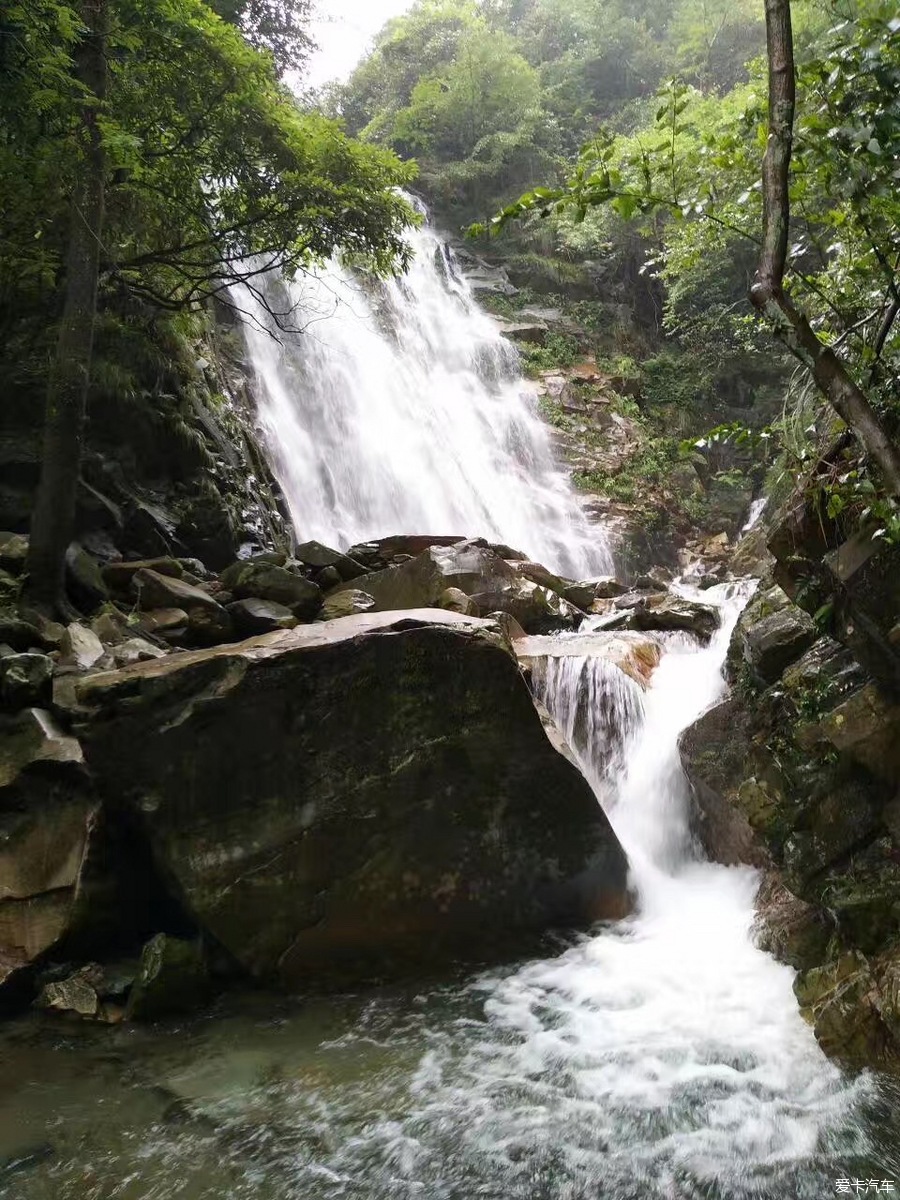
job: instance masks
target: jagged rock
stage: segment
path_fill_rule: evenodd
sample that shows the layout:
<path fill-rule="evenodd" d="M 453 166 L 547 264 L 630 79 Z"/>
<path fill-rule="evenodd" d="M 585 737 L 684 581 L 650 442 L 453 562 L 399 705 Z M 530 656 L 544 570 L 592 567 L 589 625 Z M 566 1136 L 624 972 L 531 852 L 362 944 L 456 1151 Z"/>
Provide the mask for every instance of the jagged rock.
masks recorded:
<path fill-rule="evenodd" d="M 615 577 L 610 576 L 606 577 L 601 577 L 594 581 L 594 599 L 611 599 L 625 594 L 628 590 L 628 586 L 615 578 Z"/>
<path fill-rule="evenodd" d="M 580 610 L 587 612 L 591 610 L 596 598 L 597 600 L 595 582 L 590 580 L 571 583 L 565 586 L 562 591 L 563 598 Z"/>
<path fill-rule="evenodd" d="M 125 1014 L 127 1020 L 155 1020 L 168 1016 L 191 1012 L 203 1006 L 211 995 L 211 986 L 200 942 L 175 938 L 160 932 L 144 946 L 137 974 L 128 997 Z"/>
<path fill-rule="evenodd" d="M 796 661 L 817 639 L 816 627 L 809 614 L 792 604 L 780 587 L 774 587 L 755 597 L 742 616 L 739 626 L 744 660 L 754 675 L 765 684 L 773 683 L 790 664 Z"/>
<path fill-rule="evenodd" d="M 41 704 L 48 695 L 53 672 L 53 661 L 44 654 L 26 652 L 8 655 L 0 660 L 0 703 L 9 708 L 15 708 Z"/>
<path fill-rule="evenodd" d="M 316 541 L 308 541 L 296 547 L 293 557 L 303 565 L 321 568 L 334 568 L 343 582 L 348 582 L 366 573 L 367 568 L 348 555 L 329 548 Z"/>
<path fill-rule="evenodd" d="M 159 636 L 165 640 L 178 639 L 186 633 L 189 619 L 187 612 L 181 608 L 170 608 L 154 609 L 141 614 L 138 628 L 142 633 L 153 636 Z"/>
<path fill-rule="evenodd" d="M 891 703 L 873 683 L 869 683 L 852 693 L 822 716 L 817 727 L 828 741 L 840 752 L 848 754 L 875 775 L 890 783 L 896 783 L 900 776 L 900 705 Z"/>
<path fill-rule="evenodd" d="M 63 702 L 77 718 L 93 773 L 109 802 L 139 814 L 158 860 L 197 920 L 251 974 L 293 986 L 310 976 L 388 974 L 432 958 L 481 953 L 496 942 L 507 956 L 514 931 L 579 923 L 628 910 L 625 856 L 584 778 L 549 745 L 517 664 L 494 624 L 446 612 L 416 611 L 356 616 L 267 635 L 236 646 L 184 653 L 102 675 L 70 677 Z"/>
<path fill-rule="evenodd" d="M 645 573 L 640 575 L 635 579 L 633 588 L 640 591 L 665 592 L 667 586 L 665 580 L 651 573 Z"/>
<path fill-rule="evenodd" d="M 96 805 L 83 786 L 83 757 L 78 740 L 63 733 L 49 712 L 32 708 L 0 722 L 0 983 L 46 951 L 68 928 Z"/>
<path fill-rule="evenodd" d="M 90 628 L 105 646 L 114 646 L 119 644 L 126 638 L 128 626 L 126 617 L 110 605 L 92 620 Z"/>
<path fill-rule="evenodd" d="M 568 587 L 572 586 L 574 581 L 563 579 L 539 563 L 527 560 L 513 560 L 508 563 L 515 573 L 532 582 L 562 595 Z"/>
<path fill-rule="evenodd" d="M 335 567 L 329 566 L 319 569 L 313 573 L 312 580 L 321 590 L 326 591 L 340 585 L 344 582 L 338 570 Z"/>
<path fill-rule="evenodd" d="M 511 613 L 499 611 L 487 613 L 486 618 L 496 623 L 509 646 L 514 649 L 514 643 L 527 635 L 522 627 Z"/>
<path fill-rule="evenodd" d="M 235 563 L 224 571 L 221 578 L 222 584 L 239 599 L 256 598 L 273 601 L 288 607 L 300 620 L 312 619 L 322 606 L 322 594 L 317 585 L 284 567 L 249 560 Z"/>
<path fill-rule="evenodd" d="M 74 621 L 67 626 L 61 646 L 63 661 L 76 667 L 80 670 L 88 670 L 99 662 L 104 656 L 104 647 L 95 631 Z"/>
<path fill-rule="evenodd" d="M 0 567 L 17 574 L 24 570 L 28 552 L 28 538 L 24 535 L 8 532 L 0 532 Z"/>
<path fill-rule="evenodd" d="M 339 591 L 326 598 L 318 619 L 325 621 L 372 611 L 375 607 L 375 598 L 365 592 L 357 589 Z"/>
<path fill-rule="evenodd" d="M 406 553 L 414 558 L 432 546 L 450 546 L 465 540 L 462 535 L 395 535 L 388 537 L 354 545 L 346 552 L 350 558 L 364 564 L 371 569 L 385 566 L 397 555 Z M 504 554 L 503 557 L 512 557 Z"/>
<path fill-rule="evenodd" d="M 817 966 L 823 962 L 834 927 L 833 923 L 821 909 L 800 899 L 787 889 L 776 872 L 771 870 L 766 873 L 756 900 L 756 916 L 752 932 L 755 943 L 762 949 L 801 971 Z"/>
<path fill-rule="evenodd" d="M 88 611 L 92 611 L 108 599 L 108 591 L 99 564 L 78 542 L 72 542 L 66 553 L 66 572 L 67 586 L 75 602 Z"/>
<path fill-rule="evenodd" d="M 535 345 L 544 345 L 549 331 L 547 325 L 541 321 L 503 321 L 495 318 L 499 327 L 499 331 L 502 336 L 512 341 Z"/>
<path fill-rule="evenodd" d="M 704 643 L 708 642 L 719 626 L 719 613 L 715 607 L 668 593 L 653 594 L 636 593 L 618 597 L 615 601 L 616 610 L 603 618 L 603 628 L 613 630 L 632 630 L 648 632 L 683 631 L 691 634 Z"/>
<path fill-rule="evenodd" d="M 284 567 L 289 561 L 289 556 L 287 552 L 282 550 L 274 550 L 270 551 L 264 551 L 244 557 L 241 557 L 240 561 L 255 564 L 266 564 Z"/>
<path fill-rule="evenodd" d="M 211 578 L 211 573 L 204 563 L 200 559 L 193 557 L 179 557 L 178 561 L 184 571 L 201 580 L 205 580 Z"/>
<path fill-rule="evenodd" d="M 692 826 L 695 835 L 710 859 L 729 865 L 744 863 L 760 867 L 769 865 L 769 857 L 758 835 L 776 820 L 782 797 L 773 779 L 755 777 L 750 717 L 732 697 L 706 712 L 683 732 L 678 740 L 681 763 L 692 789 L 694 803 Z"/>
<path fill-rule="evenodd" d="M 249 598 L 235 601 L 227 606 L 227 610 L 239 635 L 247 637 L 295 627 L 298 621 L 289 608 L 273 601 L 256 598 Z"/>
<path fill-rule="evenodd" d="M 192 607 L 188 615 L 188 637 L 192 645 L 209 646 L 236 640 L 236 632 L 230 613 L 222 606 L 218 604 L 214 607 Z"/>
<path fill-rule="evenodd" d="M 578 623 L 584 615 L 557 594 L 521 576 L 517 570 L 485 545 L 477 542 L 465 541 L 450 545 L 432 545 L 413 559 L 398 567 L 385 569 L 365 576 L 365 589 L 375 599 L 375 611 L 392 611 L 424 607 L 439 607 L 441 595 L 449 588 L 457 589 L 471 598 L 480 613 L 503 611 L 511 613 L 527 632 L 540 632 Z"/>
<path fill-rule="evenodd" d="M 22 579 L 0 568 L 0 608 L 14 608 L 19 596 L 22 584 Z"/>
<path fill-rule="evenodd" d="M 17 617 L 5 616 L 0 616 L 0 643 L 8 644 L 16 651 L 22 652 L 45 646 L 44 639 L 40 630 L 34 623 Z"/>
<path fill-rule="evenodd" d="M 224 611 L 210 593 L 194 585 L 186 583 L 176 577 L 162 575 L 153 569 L 142 567 L 133 574 L 131 586 L 138 596 L 138 604 L 142 611 L 146 612 L 158 609 L 181 608 L 190 614 L 194 609 L 204 609 L 211 612 Z"/>
<path fill-rule="evenodd" d="M 812 1025 L 816 1037 L 825 1052 L 855 1066 L 883 1059 L 889 1035 L 878 1009 L 878 989 L 868 961 L 860 953 L 850 952 L 831 963 L 802 972 L 795 980 L 794 989 L 804 1017 Z"/>
<path fill-rule="evenodd" d="M 478 607 L 473 600 L 458 588 L 451 587 L 444 590 L 439 599 L 438 606 L 443 609 L 471 616 L 479 616 Z"/>
<path fill-rule="evenodd" d="M 136 573 L 142 570 L 152 570 L 157 574 L 172 578 L 180 579 L 185 572 L 181 561 L 170 556 L 164 556 L 151 559 L 109 562 L 102 569 L 103 580 L 109 589 L 116 592 L 127 592 Z"/>
<path fill-rule="evenodd" d="M 523 666 L 529 667 L 538 659 L 566 657 L 598 657 L 618 668 L 643 688 L 647 686 L 653 671 L 662 657 L 659 644 L 646 637 L 633 633 L 618 633 L 596 632 L 575 637 L 525 636 L 514 641 L 514 650 Z"/>
<path fill-rule="evenodd" d="M 113 656 L 117 667 L 123 667 L 139 661 L 144 661 L 165 656 L 166 651 L 141 637 L 131 637 L 113 648 Z"/>
<path fill-rule="evenodd" d="M 35 1002 L 36 1007 L 74 1013 L 81 1016 L 93 1017 L 98 1014 L 100 1006 L 98 991 L 103 981 L 103 969 L 98 963 L 88 963 L 63 979 L 44 984 Z"/>

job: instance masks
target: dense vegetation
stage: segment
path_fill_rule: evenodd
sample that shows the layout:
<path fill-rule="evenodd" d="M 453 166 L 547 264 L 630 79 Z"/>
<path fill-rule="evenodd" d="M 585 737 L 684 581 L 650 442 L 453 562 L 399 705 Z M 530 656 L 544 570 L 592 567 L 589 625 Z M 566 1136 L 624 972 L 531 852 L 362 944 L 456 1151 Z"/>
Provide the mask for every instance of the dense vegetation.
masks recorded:
<path fill-rule="evenodd" d="M 856 403 L 855 417 L 837 395 L 837 412 L 855 429 L 870 426 L 863 457 L 843 446 L 817 484 L 830 514 L 875 523 L 885 537 L 900 535 L 896 490 L 898 412 L 900 217 L 897 183 L 900 119 L 900 26 L 893 6 L 880 0 L 801 0 L 792 6 L 797 101 L 789 191 L 766 229 L 791 233 L 783 253 L 784 303 L 805 322 L 804 344 L 786 334 L 784 309 L 755 315 L 746 300 L 758 263 L 764 228 L 762 162 L 768 131 L 766 33 L 761 4 L 707 0 L 628 4 L 613 0 L 502 0 L 498 3 L 425 0 L 383 29 L 372 54 L 333 101 L 358 133 L 419 159 L 422 185 L 442 220 L 457 228 L 472 222 L 486 252 L 501 255 L 525 282 L 545 294 L 594 296 L 601 306 L 612 285 L 622 284 L 634 317 L 619 348 L 645 361 L 676 353 L 688 406 L 705 392 L 734 392 L 742 381 L 770 383 L 780 371 L 786 383 L 790 361 L 771 338 L 771 326 L 800 361 L 779 430 L 784 450 L 780 475 L 793 480 L 807 471 L 843 427 L 811 393 L 812 381 L 835 404 L 833 376 Z M 749 419 L 759 430 L 774 414 L 759 407 Z M 635 349 L 634 326 L 651 335 Z M 881 479 L 867 471 L 872 460 L 880 463 Z"/>
<path fill-rule="evenodd" d="M 0 387 L 29 418 L 49 388 L 41 491 L 32 532 L 31 582 L 36 600 L 51 606 L 60 600 L 62 554 L 69 540 L 89 379 L 104 377 L 93 361 L 93 336 L 98 314 L 106 357 L 121 392 L 164 389 L 134 369 L 141 360 L 155 360 L 154 347 L 169 345 L 186 313 L 199 312 L 211 298 L 233 302 L 235 283 L 251 284 L 262 264 L 294 272 L 342 248 L 383 272 L 403 257 L 402 230 L 411 213 L 394 188 L 410 174 L 390 152 L 348 138 L 339 123 L 299 107 L 277 73 L 296 62 L 307 46 L 301 19 L 305 8 L 271 0 L 206 4 L 201 0 L 31 0 L 2 6 L 0 18 L 0 203 L 5 219 L 0 252 Z"/>

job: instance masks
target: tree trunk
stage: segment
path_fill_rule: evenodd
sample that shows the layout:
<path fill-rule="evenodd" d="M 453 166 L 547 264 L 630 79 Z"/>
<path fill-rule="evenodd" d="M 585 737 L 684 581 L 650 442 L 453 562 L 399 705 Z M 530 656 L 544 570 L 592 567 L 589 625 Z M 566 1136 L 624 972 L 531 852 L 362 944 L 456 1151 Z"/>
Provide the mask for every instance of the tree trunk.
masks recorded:
<path fill-rule="evenodd" d="M 769 89 L 769 133 L 763 165 L 763 242 L 750 300 L 771 325 L 776 335 L 810 372 L 819 390 L 854 433 L 880 469 L 889 492 L 900 496 L 900 449 L 889 436 L 866 397 L 835 353 L 819 339 L 805 315 L 797 309 L 783 289 L 790 221 L 789 180 L 795 105 L 795 79 L 790 0 L 765 0 Z"/>
<path fill-rule="evenodd" d="M 25 601 L 47 611 L 65 612 L 65 557 L 73 532 L 97 302 L 99 264 L 104 211 L 105 159 L 98 119 L 107 88 L 105 48 L 107 0 L 81 0 L 81 18 L 86 29 L 74 53 L 74 74 L 89 94 L 83 103 L 81 122 L 84 149 L 71 202 L 69 238 L 66 257 L 64 302 L 56 349 L 48 383 L 41 474 L 31 526 Z"/>

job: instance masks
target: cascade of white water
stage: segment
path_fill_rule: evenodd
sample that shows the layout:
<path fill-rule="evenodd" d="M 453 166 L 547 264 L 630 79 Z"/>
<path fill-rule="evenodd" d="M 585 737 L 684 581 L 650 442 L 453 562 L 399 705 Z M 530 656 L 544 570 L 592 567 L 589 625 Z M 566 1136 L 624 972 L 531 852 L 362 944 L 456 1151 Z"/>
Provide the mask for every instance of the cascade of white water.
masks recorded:
<path fill-rule="evenodd" d="M 245 292 L 240 303 L 255 319 L 243 323 L 248 352 L 255 373 L 258 410 L 299 539 L 315 538 L 342 548 L 358 541 L 402 532 L 482 536 L 509 544 L 567 575 L 583 578 L 610 570 L 611 555 L 602 529 L 587 522 L 570 483 L 553 456 L 549 430 L 537 415 L 535 399 L 519 370 L 517 353 L 477 304 L 448 247 L 427 227 L 409 233 L 415 254 L 408 274 L 383 285 L 363 281 L 337 263 L 288 284 L 289 304 L 304 331 L 272 337 L 273 322 L 255 297 Z M 262 276 L 260 291 L 276 309 L 285 309 L 284 283 Z"/>

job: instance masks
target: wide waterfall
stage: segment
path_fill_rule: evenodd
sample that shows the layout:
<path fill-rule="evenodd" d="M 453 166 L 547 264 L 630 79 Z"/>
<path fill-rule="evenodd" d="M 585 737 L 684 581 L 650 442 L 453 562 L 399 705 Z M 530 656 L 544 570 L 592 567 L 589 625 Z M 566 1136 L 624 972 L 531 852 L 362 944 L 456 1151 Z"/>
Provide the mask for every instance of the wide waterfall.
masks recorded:
<path fill-rule="evenodd" d="M 262 305 L 247 292 L 240 303 L 255 318 L 244 323 L 261 419 L 299 539 L 316 539 L 343 549 L 355 542 L 402 532 L 483 536 L 512 546 L 571 577 L 584 578 L 609 570 L 611 561 L 603 529 L 587 522 L 574 492 L 553 456 L 548 428 L 540 421 L 513 348 L 477 304 L 448 247 L 429 227 L 409 232 L 415 254 L 408 274 L 382 284 L 360 278 L 338 264 L 299 276 L 290 286 L 287 306 L 281 280 L 263 277 L 258 288 L 276 310 L 290 309 L 299 332 L 279 333 Z"/>

